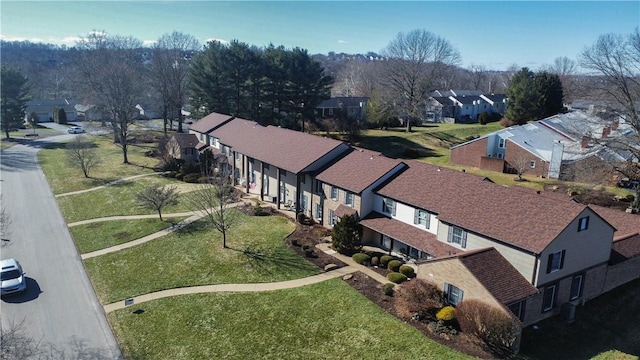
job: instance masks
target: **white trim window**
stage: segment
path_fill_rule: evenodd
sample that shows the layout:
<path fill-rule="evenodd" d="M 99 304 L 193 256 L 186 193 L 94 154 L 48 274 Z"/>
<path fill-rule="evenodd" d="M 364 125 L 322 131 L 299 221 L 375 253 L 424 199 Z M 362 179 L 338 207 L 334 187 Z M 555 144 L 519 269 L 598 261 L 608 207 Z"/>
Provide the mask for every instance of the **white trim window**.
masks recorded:
<path fill-rule="evenodd" d="M 301 206 L 300 210 L 305 211 L 307 210 L 307 206 L 308 196 L 306 195 L 302 195 L 301 200 Z"/>
<path fill-rule="evenodd" d="M 505 139 L 503 138 L 499 138 L 499 142 L 498 147 L 501 148 L 505 148 Z"/>
<path fill-rule="evenodd" d="M 535 160 L 531 160 L 529 164 L 529 167 L 533 169 L 534 169 L 536 165 L 536 161 Z"/>
<path fill-rule="evenodd" d="M 385 249 L 391 249 L 392 244 L 392 240 L 389 236 L 385 235 L 382 235 L 381 238 L 381 246 Z"/>
<path fill-rule="evenodd" d="M 583 274 L 580 274 L 573 277 L 572 280 L 570 292 L 570 300 L 574 300 L 578 298 L 582 295 L 584 276 Z"/>
<path fill-rule="evenodd" d="M 329 217 L 328 222 L 329 220 L 329 226 L 333 226 L 337 223 L 338 219 L 336 215 L 335 214 L 334 210 L 329 210 Z"/>
<path fill-rule="evenodd" d="M 548 258 L 547 269 L 547 274 L 550 273 L 558 271 L 563 268 L 566 250 L 562 250 L 554 253 L 549 254 Z"/>
<path fill-rule="evenodd" d="M 345 194 L 346 194 L 345 199 L 345 204 L 351 206 L 349 207 L 354 207 L 355 202 L 354 201 L 354 195 L 352 192 L 346 191 Z"/>
<path fill-rule="evenodd" d="M 459 245 L 462 248 L 466 248 L 467 236 L 467 232 L 463 229 L 457 226 L 451 225 L 450 224 L 449 228 L 447 241 L 450 243 Z"/>
<path fill-rule="evenodd" d="M 333 186 L 331 186 L 331 192 L 330 190 L 331 199 L 335 201 L 337 201 L 339 196 L 339 189 L 337 187 Z"/>
<path fill-rule="evenodd" d="M 424 210 L 419 209 L 415 209 L 414 214 L 414 224 L 417 225 L 423 226 L 428 229 L 430 225 L 430 216 L 428 212 Z"/>
<path fill-rule="evenodd" d="M 320 203 L 316 203 L 315 205 L 316 211 L 315 210 L 316 215 L 316 219 L 317 219 L 320 221 L 322 221 L 323 209 L 321 204 Z"/>
<path fill-rule="evenodd" d="M 323 193 L 322 182 L 318 180 L 315 180 L 315 193 L 317 194 L 321 194 Z"/>
<path fill-rule="evenodd" d="M 388 214 L 394 216 L 396 215 L 396 202 L 392 199 L 387 198 L 383 198 L 382 201 L 382 212 L 386 214 Z"/>
<path fill-rule="evenodd" d="M 589 221 L 589 216 L 587 216 L 579 219 L 578 230 L 578 232 L 583 231 L 588 229 Z"/>
<path fill-rule="evenodd" d="M 555 306 L 557 285 L 553 285 L 546 287 L 544 290 L 542 306 L 542 312 L 546 312 L 550 310 Z"/>
<path fill-rule="evenodd" d="M 451 284 L 449 284 L 445 282 L 444 286 L 444 290 L 445 296 L 447 300 L 447 303 L 451 305 L 456 306 L 463 300 L 463 296 L 464 292 L 459 288 Z"/>

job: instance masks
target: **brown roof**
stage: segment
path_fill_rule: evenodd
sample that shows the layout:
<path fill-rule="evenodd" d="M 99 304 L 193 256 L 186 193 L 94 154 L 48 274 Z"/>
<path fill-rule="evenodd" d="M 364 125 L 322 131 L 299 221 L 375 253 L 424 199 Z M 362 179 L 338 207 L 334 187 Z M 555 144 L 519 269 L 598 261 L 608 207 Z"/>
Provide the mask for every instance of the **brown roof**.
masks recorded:
<path fill-rule="evenodd" d="M 213 130 L 217 128 L 233 118 L 233 116 L 224 114 L 215 113 L 211 113 L 190 126 L 190 130 L 193 130 L 202 133 L 208 133 Z"/>
<path fill-rule="evenodd" d="M 436 235 L 413 226 L 394 219 L 389 218 L 374 211 L 359 222 L 363 226 L 369 228 L 377 232 L 402 242 L 436 257 L 446 256 L 463 251 L 438 240 L 437 241 Z"/>
<path fill-rule="evenodd" d="M 347 150 L 347 145 L 340 141 L 310 134 L 272 126 L 263 126 L 255 122 L 239 118 L 234 119 L 210 133 L 221 140 L 220 142 L 243 154 L 293 173 L 300 173 L 330 152 L 342 146 Z"/>
<path fill-rule="evenodd" d="M 374 183 L 399 165 L 404 164 L 399 160 L 386 157 L 380 153 L 368 150 L 357 148 L 353 148 L 353 150 L 316 176 L 317 179 L 324 182 L 341 188 L 359 194 Z"/>
<path fill-rule="evenodd" d="M 640 232 L 640 214 L 632 214 L 621 210 L 595 205 L 589 205 L 593 210 L 608 222 L 616 229 L 614 241 L 620 236 L 625 236 L 633 233 Z"/>
<path fill-rule="evenodd" d="M 197 136 L 193 134 L 178 133 L 173 135 L 173 137 L 181 148 L 183 149 L 190 148 L 195 148 L 198 144 L 199 142 Z"/>
<path fill-rule="evenodd" d="M 640 233 L 635 233 L 619 238 L 613 243 L 612 248 L 611 256 L 610 260 L 611 264 L 616 264 L 629 259 L 640 255 Z"/>
<path fill-rule="evenodd" d="M 335 211 L 335 215 L 340 218 L 346 215 L 352 215 L 357 214 L 357 211 L 353 208 L 344 204 L 340 204 L 336 209 Z"/>
<path fill-rule="evenodd" d="M 524 191 L 491 183 L 475 175 L 418 162 L 408 162 L 409 168 L 378 190 L 379 194 L 413 206 L 437 213 L 440 220 L 496 240 L 511 244 L 534 253 L 540 254 L 587 206 L 564 201 L 557 201 L 529 191 Z"/>
<path fill-rule="evenodd" d="M 497 300 L 504 305 L 508 305 L 517 301 L 522 300 L 536 294 L 538 290 L 520 274 L 498 251 L 493 248 L 480 249 L 457 255 L 460 261 L 474 276 L 493 296 Z"/>

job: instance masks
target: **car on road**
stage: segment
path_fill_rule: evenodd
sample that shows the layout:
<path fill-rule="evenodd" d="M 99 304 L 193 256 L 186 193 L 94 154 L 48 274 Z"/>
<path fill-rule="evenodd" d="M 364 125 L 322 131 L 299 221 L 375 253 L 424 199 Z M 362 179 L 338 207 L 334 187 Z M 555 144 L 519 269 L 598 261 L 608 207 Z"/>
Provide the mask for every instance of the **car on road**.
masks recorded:
<path fill-rule="evenodd" d="M 70 134 L 75 134 L 84 133 L 85 131 L 82 127 L 78 126 L 72 126 L 67 129 L 67 132 Z"/>
<path fill-rule="evenodd" d="M 24 292 L 26 289 L 26 280 L 24 276 L 24 273 L 20 264 L 16 259 L 6 259 L 1 261 L 1 289 L 0 291 L 2 296 L 17 293 Z"/>

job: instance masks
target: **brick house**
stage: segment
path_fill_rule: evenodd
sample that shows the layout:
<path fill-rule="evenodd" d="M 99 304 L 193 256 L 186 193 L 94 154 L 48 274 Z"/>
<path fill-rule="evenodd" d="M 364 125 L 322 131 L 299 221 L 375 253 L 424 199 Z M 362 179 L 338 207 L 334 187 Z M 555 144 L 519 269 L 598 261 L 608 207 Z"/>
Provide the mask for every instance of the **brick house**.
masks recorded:
<path fill-rule="evenodd" d="M 167 151 L 169 155 L 175 159 L 179 159 L 188 162 L 194 162 L 198 161 L 199 157 L 198 145 L 199 141 L 195 134 L 189 134 L 177 133 L 170 138 L 167 143 Z"/>

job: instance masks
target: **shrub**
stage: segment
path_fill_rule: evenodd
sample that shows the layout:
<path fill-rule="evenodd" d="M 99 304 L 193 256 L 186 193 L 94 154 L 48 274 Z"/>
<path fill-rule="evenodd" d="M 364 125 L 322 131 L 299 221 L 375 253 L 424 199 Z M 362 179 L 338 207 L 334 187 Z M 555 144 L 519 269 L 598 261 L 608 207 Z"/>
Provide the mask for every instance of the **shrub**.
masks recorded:
<path fill-rule="evenodd" d="M 309 248 L 303 250 L 306 257 L 314 257 L 315 254 L 314 253 L 313 249 Z"/>
<path fill-rule="evenodd" d="M 307 219 L 307 216 L 303 213 L 301 212 L 297 214 L 297 221 L 302 224 L 303 223 L 305 223 Z"/>
<path fill-rule="evenodd" d="M 392 260 L 388 262 L 387 267 L 387 268 L 393 272 L 398 272 L 400 267 L 402 264 L 402 262 L 398 260 Z"/>
<path fill-rule="evenodd" d="M 379 264 L 379 258 L 377 256 L 373 256 L 375 257 L 372 257 L 370 262 L 372 266 L 378 266 Z"/>
<path fill-rule="evenodd" d="M 401 265 L 399 268 L 399 272 L 403 274 L 408 278 L 412 278 L 416 276 L 415 271 L 412 266 L 406 265 Z"/>
<path fill-rule="evenodd" d="M 486 125 L 489 121 L 489 116 L 487 112 L 485 111 L 478 116 L 478 122 L 482 125 Z"/>
<path fill-rule="evenodd" d="M 369 263 L 370 259 L 370 256 L 366 254 L 362 253 L 357 253 L 352 256 L 352 257 L 355 262 L 359 264 L 365 264 Z"/>
<path fill-rule="evenodd" d="M 382 285 L 382 291 L 385 295 L 389 296 L 393 296 L 395 286 L 397 286 L 393 283 L 386 283 Z"/>
<path fill-rule="evenodd" d="M 439 310 L 436 314 L 436 319 L 440 321 L 440 320 L 445 321 L 450 321 L 454 319 L 455 319 L 455 308 L 452 306 L 445 306 L 445 307 Z"/>
<path fill-rule="evenodd" d="M 627 196 L 626 194 L 625 200 L 629 202 L 633 202 L 635 200 L 635 196 L 632 194 L 628 194 Z"/>
<path fill-rule="evenodd" d="M 312 250 L 312 247 L 310 245 L 306 244 L 302 246 L 302 248 L 304 251 L 308 250 Z"/>
<path fill-rule="evenodd" d="M 398 284 L 400 284 L 406 281 L 407 279 L 408 278 L 404 275 L 398 272 L 392 272 L 387 275 L 387 279 L 392 282 Z"/>
<path fill-rule="evenodd" d="M 200 176 L 198 173 L 191 173 L 184 175 L 184 176 L 182 180 L 189 183 L 197 183 Z"/>
<path fill-rule="evenodd" d="M 399 316 L 408 319 L 416 315 L 420 317 L 424 317 L 437 308 L 444 307 L 444 301 L 442 293 L 435 284 L 427 280 L 418 278 L 404 284 L 396 290 L 394 294 L 396 310 Z"/>
<path fill-rule="evenodd" d="M 182 180 L 183 180 L 184 175 L 181 173 L 177 173 L 175 176 L 176 179 L 181 181 Z"/>
<path fill-rule="evenodd" d="M 298 239 L 292 239 L 291 242 L 292 245 L 295 246 L 299 246 Z"/>
<path fill-rule="evenodd" d="M 202 183 L 203 184 L 208 182 L 208 178 L 203 176 L 199 176 L 201 177 L 198 177 L 197 181 L 198 183 Z"/>
<path fill-rule="evenodd" d="M 493 306 L 478 300 L 466 300 L 458 304 L 456 311 L 456 317 L 462 331 L 476 336 L 480 339 L 493 351 L 497 353 L 503 353 L 511 350 L 516 343 L 521 332 L 520 325 L 511 315 Z"/>
<path fill-rule="evenodd" d="M 384 255 L 380 257 L 380 262 L 381 266 L 386 267 L 387 267 L 388 263 L 392 260 L 393 260 L 393 257 L 389 255 Z"/>
<path fill-rule="evenodd" d="M 339 222 L 334 225 L 331 236 L 332 238 L 332 244 L 334 249 L 341 254 L 350 255 L 360 251 L 362 247 L 361 239 L 363 230 L 361 225 L 358 223 L 358 219 L 353 215 L 346 215 L 341 218 Z"/>

